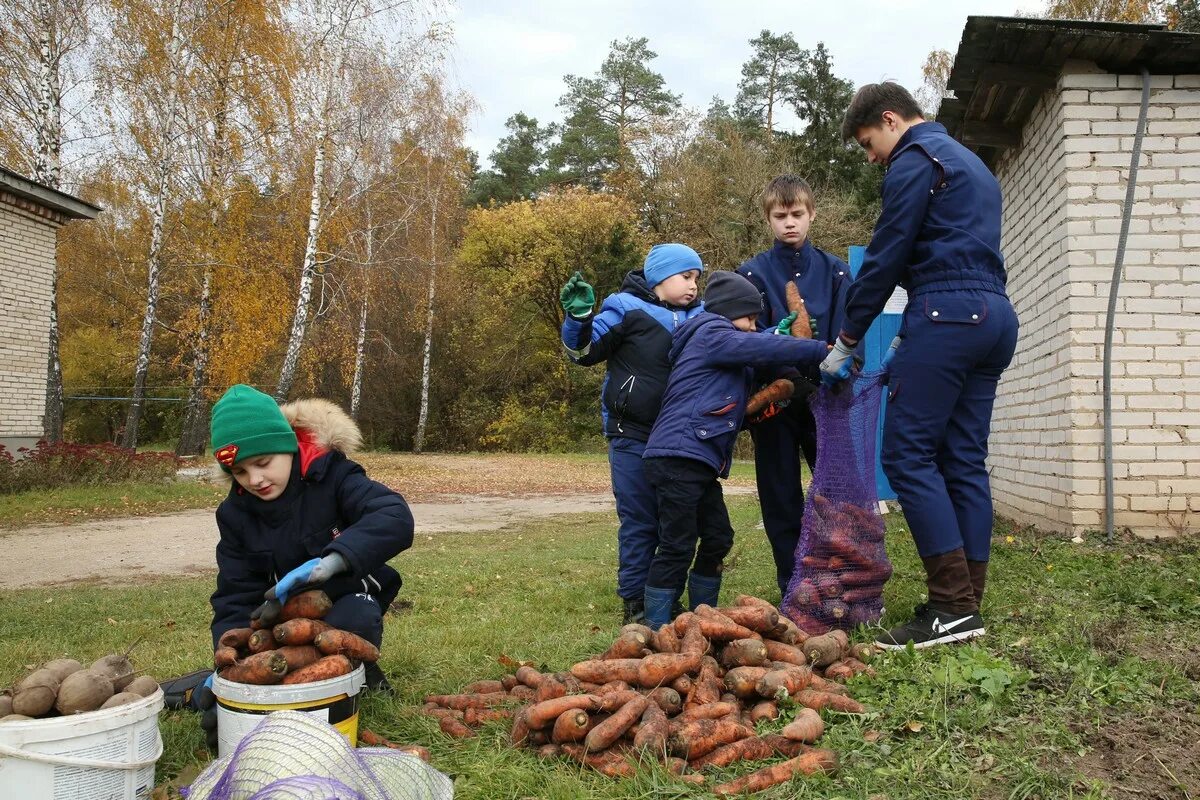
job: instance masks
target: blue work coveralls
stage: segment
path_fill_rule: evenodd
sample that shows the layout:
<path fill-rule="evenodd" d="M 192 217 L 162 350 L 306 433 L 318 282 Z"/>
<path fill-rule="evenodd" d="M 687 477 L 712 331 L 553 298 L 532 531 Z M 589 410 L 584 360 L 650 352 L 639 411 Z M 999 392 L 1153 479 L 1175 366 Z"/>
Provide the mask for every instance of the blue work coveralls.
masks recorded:
<path fill-rule="evenodd" d="M 1001 192 L 998 182 L 979 158 L 951 137 L 941 124 L 923 121 L 907 129 L 893 149 L 882 189 L 882 210 L 858 276 L 848 291 L 842 335 L 860 341 L 898 284 L 909 294 L 901 329 L 902 343 L 892 361 L 882 449 L 882 466 L 900 502 L 921 558 L 930 558 L 962 548 L 968 561 L 987 562 L 990 552 L 993 512 L 986 462 L 991 417 L 999 378 L 1015 353 L 1019 321 L 1006 294 L 1006 273 L 1001 249 Z"/>
<path fill-rule="evenodd" d="M 814 468 L 816 457 L 815 422 L 804 389 L 819 385 L 819 372 L 814 365 L 795 370 L 789 377 L 799 376 L 796 396 L 783 412 L 749 427 L 755 447 L 756 480 L 765 531 L 772 549 L 781 596 L 785 593 L 794 569 L 795 550 L 800 539 L 804 507 L 800 458 L 802 453 L 810 468 Z M 759 329 L 773 328 L 788 313 L 785 292 L 787 282 L 795 282 L 813 324 L 813 338 L 832 345 L 842 325 L 845 299 L 851 279 L 847 264 L 831 254 L 814 246 L 807 238 L 799 249 L 777 241 L 771 249 L 758 254 L 741 265 L 736 271 L 753 283 L 763 296 L 764 313 L 758 319 Z M 776 375 L 758 375 L 761 382 Z"/>

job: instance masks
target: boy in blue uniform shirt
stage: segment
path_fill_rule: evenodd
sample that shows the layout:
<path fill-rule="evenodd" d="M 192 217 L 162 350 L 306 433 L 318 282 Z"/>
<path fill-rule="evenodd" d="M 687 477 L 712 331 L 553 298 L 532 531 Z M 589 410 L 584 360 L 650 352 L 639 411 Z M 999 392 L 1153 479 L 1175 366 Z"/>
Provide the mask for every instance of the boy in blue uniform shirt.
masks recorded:
<path fill-rule="evenodd" d="M 841 326 L 846 291 L 851 281 L 847 263 L 813 245 L 807 235 L 816 211 L 811 187 L 798 175 L 784 174 L 773 179 L 763 192 L 762 207 L 775 238 L 773 247 L 743 263 L 736 271 L 747 278 L 762 294 L 765 307 L 757 322 L 760 330 L 777 326 L 789 315 L 785 294 L 787 282 L 795 282 L 812 322 L 814 338 L 832 345 Z M 801 453 L 811 469 L 816 463 L 815 419 L 807 402 L 803 402 L 819 380 L 819 370 L 813 365 L 784 376 L 793 378 L 797 392 L 784 411 L 749 426 L 755 449 L 756 480 L 765 531 L 771 545 L 782 598 L 793 573 L 796 547 L 800 537 L 804 506 L 800 461 Z"/>
<path fill-rule="evenodd" d="M 928 602 L 918 606 L 912 620 L 879 636 L 876 643 L 885 648 L 923 647 L 973 638 L 986 633 L 979 611 L 986 580 L 993 521 L 991 494 L 985 461 L 992 412 L 999 377 L 1014 356 L 1019 324 L 1006 292 L 1006 273 L 1000 248 L 1002 198 L 998 182 L 978 157 L 950 137 L 942 125 L 926 121 L 911 94 L 895 83 L 863 85 L 846 112 L 841 133 L 862 145 L 870 162 L 886 165 L 882 209 L 862 267 L 847 296 L 845 319 L 833 351 L 821 365 L 822 379 L 831 385 L 850 376 L 852 351 L 898 284 L 910 295 L 900 333 L 892 345 L 888 402 L 881 456 L 883 468 L 901 504 L 927 575 Z"/>
<path fill-rule="evenodd" d="M 659 541 L 645 585 L 645 622 L 654 630 L 667 622 L 686 584 L 689 606 L 717 605 L 724 560 L 732 545 L 734 535 L 718 480 L 728 476 L 737 436 L 741 426 L 756 367 L 813 366 L 829 351 L 825 342 L 762 334 L 755 327 L 762 308 L 761 295 L 753 283 L 733 272 L 717 272 L 710 278 L 705 294 L 705 311 L 678 328 L 669 351 L 672 367 L 661 410 L 644 450 L 645 474 L 658 499 Z"/>
<path fill-rule="evenodd" d="M 598 314 L 593 314 L 595 292 L 578 271 L 562 289 L 560 298 L 566 316 L 560 333 L 570 360 L 585 367 L 607 361 L 601 400 L 604 434 L 608 440 L 611 478 L 619 521 L 617 592 L 622 599 L 624 623 L 641 621 L 643 614 L 643 593 L 650 562 L 658 542 L 658 517 L 655 496 L 642 471 L 642 452 L 657 417 L 670 368 L 667 357 L 673 331 L 700 312 L 697 280 L 704 268 L 698 254 L 690 247 L 674 243 L 654 245 L 647 256 L 642 270 L 631 271 L 625 277 L 620 291 L 605 298 Z"/>

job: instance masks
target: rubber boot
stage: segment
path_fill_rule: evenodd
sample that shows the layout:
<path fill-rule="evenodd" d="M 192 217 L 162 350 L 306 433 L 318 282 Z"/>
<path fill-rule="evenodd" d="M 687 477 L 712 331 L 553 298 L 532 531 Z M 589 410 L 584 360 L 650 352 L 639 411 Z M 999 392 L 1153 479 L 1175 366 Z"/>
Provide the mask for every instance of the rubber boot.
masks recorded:
<path fill-rule="evenodd" d="M 689 574 L 688 582 L 689 608 L 694 611 L 700 604 L 705 604 L 715 608 L 718 604 L 718 597 L 722 579 L 720 575 L 712 576 L 704 576 L 693 572 Z"/>
<path fill-rule="evenodd" d="M 645 615 L 644 624 L 656 631 L 670 620 L 670 610 L 676 594 L 674 590 L 670 589 L 652 587 L 647 585 L 644 590 L 644 609 Z"/>
<path fill-rule="evenodd" d="M 981 608 L 986 584 L 989 561 L 976 561 L 968 560 L 967 563 L 976 603 Z"/>
<path fill-rule="evenodd" d="M 930 606 L 943 611 L 964 614 L 974 613 L 978 611 L 971 575 L 963 549 L 960 548 L 950 552 L 922 559 L 926 571 L 929 602 Z"/>

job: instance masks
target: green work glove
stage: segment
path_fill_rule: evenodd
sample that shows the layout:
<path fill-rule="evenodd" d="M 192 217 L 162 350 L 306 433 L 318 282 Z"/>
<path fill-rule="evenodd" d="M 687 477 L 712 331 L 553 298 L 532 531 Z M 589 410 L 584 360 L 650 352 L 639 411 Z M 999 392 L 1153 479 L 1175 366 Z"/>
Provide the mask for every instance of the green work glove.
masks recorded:
<path fill-rule="evenodd" d="M 798 316 L 798 312 L 792 312 L 781 319 L 777 326 L 776 325 L 775 333 L 780 335 L 791 336 L 792 334 L 791 328 Z"/>
<path fill-rule="evenodd" d="M 585 318 L 591 314 L 595 303 L 595 293 L 593 287 L 585 281 L 581 272 L 576 271 L 563 287 L 560 293 L 560 302 L 565 312 L 573 318 Z"/>

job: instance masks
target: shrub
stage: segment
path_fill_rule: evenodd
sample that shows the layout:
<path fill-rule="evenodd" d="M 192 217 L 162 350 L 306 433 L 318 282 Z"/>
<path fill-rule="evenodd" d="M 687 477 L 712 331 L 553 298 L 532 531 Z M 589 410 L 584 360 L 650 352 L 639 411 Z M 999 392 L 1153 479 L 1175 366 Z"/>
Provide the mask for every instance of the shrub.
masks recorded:
<path fill-rule="evenodd" d="M 6 494 L 65 486 L 100 485 L 128 481 L 159 481 L 173 478 L 180 462 L 173 454 L 160 452 L 139 452 L 109 444 L 87 445 L 41 441 L 33 449 L 21 448 L 14 454 L 0 444 L 0 493 Z"/>

